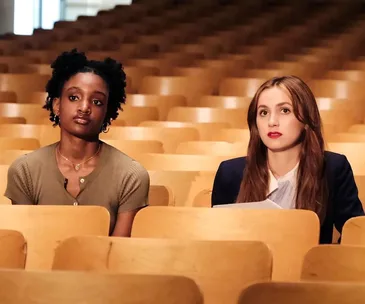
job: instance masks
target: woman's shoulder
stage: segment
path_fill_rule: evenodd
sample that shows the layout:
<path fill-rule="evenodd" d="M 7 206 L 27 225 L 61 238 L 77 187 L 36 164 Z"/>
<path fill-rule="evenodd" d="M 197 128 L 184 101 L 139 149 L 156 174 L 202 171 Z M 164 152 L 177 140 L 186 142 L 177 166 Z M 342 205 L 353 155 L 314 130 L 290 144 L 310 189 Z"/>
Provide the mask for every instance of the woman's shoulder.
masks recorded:
<path fill-rule="evenodd" d="M 325 154 L 325 170 L 329 183 L 335 185 L 339 183 L 340 184 L 344 183 L 345 181 L 350 180 L 354 178 L 354 174 L 350 163 L 345 155 L 326 151 Z"/>
<path fill-rule="evenodd" d="M 223 161 L 219 166 L 218 170 L 216 174 L 221 180 L 241 180 L 242 178 L 246 162 L 246 157 L 238 157 L 240 158 L 236 158 Z"/>
<path fill-rule="evenodd" d="M 27 153 L 24 154 L 15 159 L 11 165 L 11 167 L 17 167 L 26 165 L 29 167 L 45 164 L 54 157 L 54 153 L 56 145 L 56 143 L 54 144 L 43 147 L 31 152 Z"/>
<path fill-rule="evenodd" d="M 330 169 L 334 169 L 341 168 L 349 163 L 345 155 L 333 152 L 327 151 L 325 151 L 324 156 L 326 167 Z"/>
<path fill-rule="evenodd" d="M 244 168 L 246 164 L 246 157 L 240 157 L 236 158 L 223 161 L 220 165 L 220 168 L 228 170 L 236 171 L 237 170 L 242 171 Z"/>
<path fill-rule="evenodd" d="M 29 153 L 24 154 L 15 159 L 9 167 L 8 171 L 8 175 L 18 176 L 24 179 L 28 179 L 35 174 L 39 173 L 43 168 L 47 168 L 49 163 L 54 156 L 54 152 L 56 144 L 51 144 L 53 145 L 46 146 Z"/>

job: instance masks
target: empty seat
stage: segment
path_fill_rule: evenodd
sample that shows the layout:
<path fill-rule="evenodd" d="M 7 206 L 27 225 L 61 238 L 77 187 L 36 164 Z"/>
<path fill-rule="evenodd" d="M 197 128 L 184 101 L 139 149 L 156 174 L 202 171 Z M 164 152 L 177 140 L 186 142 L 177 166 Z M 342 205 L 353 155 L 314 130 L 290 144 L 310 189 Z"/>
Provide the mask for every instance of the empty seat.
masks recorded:
<path fill-rule="evenodd" d="M 7 117 L 24 117 L 28 123 L 33 123 L 37 122 L 41 118 L 46 118 L 49 116 L 49 112 L 42 108 L 42 105 L 37 104 L 17 103 L 0 103 L 0 116 Z M 30 94 L 28 91 L 27 98 L 29 98 Z M 1 76 L 0 79 L 1 82 Z"/>
<path fill-rule="evenodd" d="M 137 92 L 141 84 L 144 77 L 146 76 L 150 76 L 154 75 L 155 76 L 159 74 L 159 70 L 157 68 L 151 67 L 142 67 L 128 66 L 124 66 L 124 71 L 126 74 L 131 80 L 132 90 L 133 92 Z"/>
<path fill-rule="evenodd" d="M 237 157 L 243 155 L 247 149 L 247 144 L 243 143 L 230 143 L 222 141 L 189 141 L 187 142 L 183 142 L 179 144 L 176 150 L 176 154 L 200 155 L 217 155 Z"/>
<path fill-rule="evenodd" d="M 143 79 L 141 86 L 138 93 L 147 94 L 172 95 L 181 95 L 186 97 L 188 104 L 193 104 L 196 98 L 205 95 L 211 95 L 214 89 L 211 83 L 204 79 L 199 79 L 199 81 L 194 78 L 174 76 L 168 77 L 160 77 L 148 76 Z"/>
<path fill-rule="evenodd" d="M 17 96 L 15 92 L 11 91 L 0 91 L 0 103 L 15 103 L 17 100 Z"/>
<path fill-rule="evenodd" d="M 135 126 L 139 125 L 142 121 L 149 120 L 158 120 L 159 115 L 156 107 L 136 107 L 127 105 L 123 107 L 123 111 L 120 112 L 118 117 L 116 121 L 114 121 L 114 125 L 118 125 L 119 120 L 120 121 L 124 121 L 123 125 L 130 126 Z"/>
<path fill-rule="evenodd" d="M 365 216 L 360 216 L 362 217 L 357 217 L 349 219 L 344 225 L 342 233 L 342 237 L 341 244 L 350 245 L 364 245 L 365 243 Z"/>
<path fill-rule="evenodd" d="M 214 89 L 214 94 L 216 94 L 217 89 L 221 80 L 229 73 L 219 69 L 206 67 L 197 67 L 193 66 L 195 67 L 177 67 L 173 68 L 172 73 L 175 76 L 183 76 L 191 78 L 201 79 L 205 79 L 209 81 L 213 85 Z M 200 49 L 204 50 L 203 49 L 208 47 L 202 45 L 181 45 L 187 47 L 191 46 L 194 48 L 193 51 L 195 50 L 195 46 L 198 48 L 198 53 Z M 190 104 L 193 105 L 195 104 Z"/>
<path fill-rule="evenodd" d="M 285 303 L 308 304 L 308 303 L 317 304 L 356 304 L 361 302 L 365 296 L 365 284 L 343 283 L 331 283 L 325 282 L 319 283 L 281 283 L 271 282 L 269 283 L 259 283 L 252 285 L 242 292 L 238 304 L 265 304 L 270 303 L 274 304 Z"/>
<path fill-rule="evenodd" d="M 9 166 L 18 158 L 23 155 L 33 152 L 35 150 L 19 150 L 7 149 L 9 150 L 5 150 L 1 151 L 0 156 L 0 165 L 4 165 Z M 2 197 L 0 202 L 2 203 L 6 202 L 7 204 L 9 200 L 7 198 L 3 197 Z"/>
<path fill-rule="evenodd" d="M 49 93 L 43 92 L 32 92 L 30 96 L 29 100 L 27 100 L 28 103 L 32 103 L 36 104 L 45 105 L 48 94 Z"/>
<path fill-rule="evenodd" d="M 326 140 L 329 142 L 337 143 L 342 142 L 346 143 L 347 142 L 354 142 L 352 143 L 361 142 L 365 142 L 365 134 L 353 133 L 348 133 L 345 132 L 341 133 L 335 133 L 327 137 Z"/>
<path fill-rule="evenodd" d="M 180 142 L 199 139 L 199 134 L 197 130 L 192 128 L 171 128 L 149 127 L 111 127 L 108 133 L 101 133 L 101 139 L 104 140 L 110 139 L 117 140 L 150 140 L 159 141 L 163 143 L 163 148 L 165 152 L 174 152 L 177 146 Z"/>
<path fill-rule="evenodd" d="M 0 125 L 7 124 L 26 124 L 26 121 L 24 117 L 0 117 Z"/>
<path fill-rule="evenodd" d="M 216 171 L 218 167 L 221 162 L 230 158 L 230 156 L 214 155 L 194 155 L 172 154 L 164 154 L 147 153 L 141 154 L 136 158 L 147 170 L 184 171 Z"/>
<path fill-rule="evenodd" d="M 40 143 L 41 146 L 52 144 L 60 139 L 60 132 L 59 128 L 53 128 L 50 121 L 50 124 L 48 125 L 21 124 L 6 124 L 0 125 L 0 137 L 26 138 L 30 138 L 37 139 Z"/>
<path fill-rule="evenodd" d="M 261 79 L 251 78 L 226 78 L 221 82 L 219 90 L 219 94 L 223 96 L 234 96 L 253 97 L 258 89 L 266 80 L 265 78 Z"/>
<path fill-rule="evenodd" d="M 169 110 L 174 107 L 186 106 L 186 97 L 179 95 L 160 95 L 138 94 L 129 94 L 127 97 L 127 104 L 134 107 L 156 107 L 159 113 L 158 120 L 166 120 Z M 121 115 L 123 119 L 123 112 Z"/>
<path fill-rule="evenodd" d="M 175 202 L 174 194 L 172 190 L 167 186 L 163 185 L 150 185 L 148 197 L 148 202 L 149 206 L 174 206 Z"/>
<path fill-rule="evenodd" d="M 149 170 L 148 172 L 150 177 L 150 181 L 151 185 L 158 185 L 165 186 L 173 192 L 174 202 L 174 206 L 184 206 L 188 198 L 189 190 L 193 181 L 200 173 L 196 171 L 179 171 Z"/>
<path fill-rule="evenodd" d="M 0 74 L 0 91 L 12 91 L 16 93 L 18 102 L 25 102 L 28 100 L 30 92 L 44 91 L 46 84 L 50 77 L 48 75 L 28 74 Z"/>
<path fill-rule="evenodd" d="M 132 229 L 132 237 L 167 238 L 191 239 L 226 240 L 253 240 L 265 242 L 273 253 L 273 280 L 299 280 L 301 271 L 303 257 L 309 249 L 318 244 L 319 238 L 319 222 L 318 217 L 314 212 L 306 210 L 249 210 L 226 208 L 152 207 L 147 207 L 138 212 L 135 218 Z"/>
<path fill-rule="evenodd" d="M 116 148 L 131 157 L 132 157 L 141 153 L 163 153 L 163 145 L 161 142 L 152 140 L 104 140 L 104 142 Z"/>
<path fill-rule="evenodd" d="M 202 107 L 209 107 L 224 108 L 229 109 L 244 108 L 248 109 L 250 103 L 252 99 L 252 98 L 248 97 L 228 96 L 204 96 L 197 102 L 197 106 Z"/>
<path fill-rule="evenodd" d="M 352 100 L 350 99 L 358 100 L 362 91 L 361 85 L 358 83 L 349 81 L 333 80 L 319 80 L 317 79 L 310 82 L 309 84 L 313 93 L 317 97 L 327 97 L 334 98 L 347 99 Z"/>
<path fill-rule="evenodd" d="M 222 129 L 230 127 L 230 123 L 226 122 L 218 122 L 198 123 L 190 122 L 168 121 L 145 121 L 140 124 L 140 126 L 149 127 L 153 127 L 176 128 L 192 128 L 198 130 L 200 140 L 210 140 L 212 135 L 218 131 Z"/>
<path fill-rule="evenodd" d="M 59 242 L 69 237 L 77 235 L 108 235 L 110 222 L 108 211 L 104 208 L 95 206 L 51 206 L 7 205 L 0 205 L 0 229 L 10 229 L 20 231 L 24 236 L 27 241 L 27 254 L 26 269 L 50 269 L 52 262 L 54 250 Z"/>
<path fill-rule="evenodd" d="M 108 271 L 126 273 L 135 273 L 185 276 L 194 280 L 200 287 L 206 303 L 236 303 L 240 292 L 243 287 L 258 281 L 269 281 L 271 277 L 272 261 L 271 253 L 267 246 L 261 242 L 245 241 L 207 241 L 168 239 L 118 238 L 96 237 L 75 237 L 64 241 L 56 250 L 53 269 L 60 270 L 95 271 L 103 272 Z"/>
<path fill-rule="evenodd" d="M 195 282 L 187 278 L 175 276 L 124 274 L 107 274 L 51 271 L 45 272 L 10 270 L 0 270 L 0 283 L 2 287 L 0 291 L 0 297 L 3 304 L 20 303 L 47 303 L 62 304 L 77 303 L 100 304 L 132 304 L 136 303 L 167 304 L 173 303 L 176 304 L 203 304 L 203 297 L 199 289 Z"/>
<path fill-rule="evenodd" d="M 214 122 L 227 123 L 232 127 L 238 128 L 242 128 L 247 127 L 247 120 L 245 119 L 247 116 L 247 109 L 227 109 L 221 108 L 187 107 L 176 107 L 171 109 L 168 115 L 168 120 L 171 121 L 192 122 L 199 123 L 210 123 Z"/>
<path fill-rule="evenodd" d="M 365 258 L 365 247 L 344 245 L 322 245 L 311 248 L 305 256 L 304 258 L 301 279 L 305 281 L 316 281 L 361 282 L 365 282 L 365 266 L 363 262 Z"/>
<path fill-rule="evenodd" d="M 1 229 L 0 232 L 0 268 L 15 269 L 21 269 L 25 268 L 26 254 L 26 241 L 21 233 L 17 231 L 11 230 L 7 230 Z"/>
<path fill-rule="evenodd" d="M 250 139 L 250 134 L 249 129 L 241 129 L 231 128 L 229 129 L 225 128 L 221 128 L 223 129 L 219 130 L 213 134 L 211 134 L 211 140 L 223 141 L 232 142 L 243 142 L 248 143 Z"/>
<path fill-rule="evenodd" d="M 359 113 L 354 115 L 354 111 L 349 109 L 345 110 L 333 110 L 325 111 L 321 110 L 320 113 L 325 137 L 334 133 L 345 132 L 353 125 L 359 123 L 363 120 L 359 118 Z M 342 122 L 339 124 L 339 120 Z"/>
<path fill-rule="evenodd" d="M 29 64 L 24 67 L 25 72 L 26 71 L 32 73 L 43 75 L 48 75 L 50 79 L 52 74 L 52 69 L 50 65 L 48 64 Z"/>
<path fill-rule="evenodd" d="M 365 71 L 357 70 L 330 70 L 325 76 L 326 79 L 334 80 L 338 80 L 357 81 L 361 81 L 365 80 Z"/>
<path fill-rule="evenodd" d="M 356 125 L 352 125 L 348 130 L 348 132 L 354 133 L 365 134 L 365 124 L 354 124 Z"/>
<path fill-rule="evenodd" d="M 38 139 L 32 138 L 18 138 L 4 137 L 0 137 L 0 151 L 9 150 L 35 150 L 41 147 Z"/>

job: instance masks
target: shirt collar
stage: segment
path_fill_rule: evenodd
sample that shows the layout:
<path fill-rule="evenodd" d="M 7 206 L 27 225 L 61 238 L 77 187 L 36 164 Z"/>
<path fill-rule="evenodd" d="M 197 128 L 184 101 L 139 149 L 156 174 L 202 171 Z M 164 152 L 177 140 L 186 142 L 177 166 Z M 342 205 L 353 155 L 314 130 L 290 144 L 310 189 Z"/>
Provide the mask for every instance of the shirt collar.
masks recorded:
<path fill-rule="evenodd" d="M 269 190 L 267 195 L 269 195 L 278 188 L 278 186 L 279 182 L 288 181 L 286 180 L 291 180 L 295 182 L 295 179 L 296 177 L 299 164 L 299 162 L 298 162 L 295 167 L 283 176 L 277 179 L 275 177 L 270 169 L 269 170 Z"/>

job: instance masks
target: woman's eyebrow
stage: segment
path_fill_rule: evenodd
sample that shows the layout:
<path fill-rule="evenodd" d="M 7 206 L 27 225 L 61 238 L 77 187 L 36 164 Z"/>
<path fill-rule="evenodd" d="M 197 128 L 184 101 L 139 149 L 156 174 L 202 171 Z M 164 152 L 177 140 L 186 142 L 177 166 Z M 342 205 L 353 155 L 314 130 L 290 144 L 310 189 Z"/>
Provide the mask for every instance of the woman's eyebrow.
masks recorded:
<path fill-rule="evenodd" d="M 106 96 L 106 94 L 104 92 L 100 91 L 94 91 L 94 93 L 97 93 L 103 95 L 105 98 Z"/>
<path fill-rule="evenodd" d="M 82 89 L 76 86 L 74 86 L 67 88 L 66 92 L 67 91 L 74 90 L 78 90 L 82 91 Z M 92 92 L 95 94 L 95 93 L 103 95 L 105 97 L 107 96 L 104 92 L 100 91 L 96 91 Z"/>
<path fill-rule="evenodd" d="M 283 102 L 278 104 L 275 106 L 280 106 L 287 105 L 292 106 L 292 104 L 288 102 Z"/>
<path fill-rule="evenodd" d="M 81 88 L 74 86 L 67 88 L 67 91 L 75 89 L 77 90 L 81 90 L 79 89 Z"/>

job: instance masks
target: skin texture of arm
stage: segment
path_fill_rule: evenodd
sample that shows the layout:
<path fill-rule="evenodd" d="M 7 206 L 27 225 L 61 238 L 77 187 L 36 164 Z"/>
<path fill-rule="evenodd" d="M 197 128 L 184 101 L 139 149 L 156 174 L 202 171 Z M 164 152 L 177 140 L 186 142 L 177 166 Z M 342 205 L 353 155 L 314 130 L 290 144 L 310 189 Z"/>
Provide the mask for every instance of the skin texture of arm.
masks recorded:
<path fill-rule="evenodd" d="M 132 226 L 133 222 L 135 216 L 139 210 L 140 209 L 136 209 L 136 210 L 127 211 L 125 212 L 121 212 L 118 214 L 116 224 L 113 231 L 112 236 L 123 237 L 130 237 L 131 235 Z"/>

